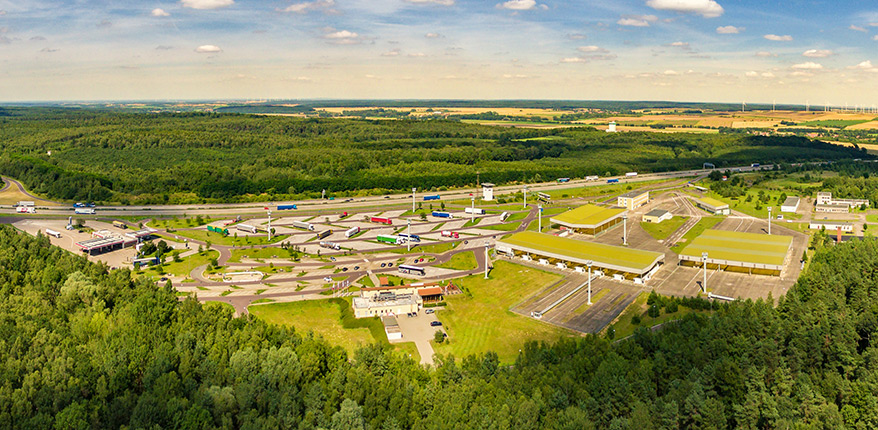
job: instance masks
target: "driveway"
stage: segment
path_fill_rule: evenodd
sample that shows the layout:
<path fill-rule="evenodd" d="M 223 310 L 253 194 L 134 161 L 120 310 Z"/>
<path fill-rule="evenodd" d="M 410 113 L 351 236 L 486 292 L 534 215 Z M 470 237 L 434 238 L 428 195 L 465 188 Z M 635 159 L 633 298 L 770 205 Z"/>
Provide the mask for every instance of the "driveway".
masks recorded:
<path fill-rule="evenodd" d="M 409 317 L 405 314 L 397 316 L 397 321 L 403 336 L 401 340 L 395 341 L 391 343 L 414 342 L 421 358 L 420 363 L 432 365 L 434 352 L 430 342 L 434 337 L 434 333 L 438 330 L 444 331 L 444 327 L 431 327 L 429 322 L 437 320 L 435 313 L 431 314 L 426 314 L 424 309 L 421 309 L 415 317 Z"/>

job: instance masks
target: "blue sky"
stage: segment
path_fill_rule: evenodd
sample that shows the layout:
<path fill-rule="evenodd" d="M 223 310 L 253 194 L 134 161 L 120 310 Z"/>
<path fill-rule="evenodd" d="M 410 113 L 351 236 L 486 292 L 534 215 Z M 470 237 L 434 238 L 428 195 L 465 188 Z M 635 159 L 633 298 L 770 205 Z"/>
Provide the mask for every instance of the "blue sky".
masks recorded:
<path fill-rule="evenodd" d="M 502 1 L 438 0 L 184 0 L 176 1 L 0 0 L 0 101 L 58 100 L 356 98 L 489 98 L 664 100 L 872 105 L 878 102 L 878 3 L 865 1 L 637 0 L 516 0 Z"/>

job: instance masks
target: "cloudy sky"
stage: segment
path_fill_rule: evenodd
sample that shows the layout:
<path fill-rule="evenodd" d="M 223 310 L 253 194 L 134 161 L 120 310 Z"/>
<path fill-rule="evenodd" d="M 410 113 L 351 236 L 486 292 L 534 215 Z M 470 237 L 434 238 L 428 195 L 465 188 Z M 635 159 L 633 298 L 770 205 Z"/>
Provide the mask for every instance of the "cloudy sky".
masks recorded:
<path fill-rule="evenodd" d="M 133 100 L 335 98 L 593 99 L 707 101 L 853 105 L 878 105 L 878 1 L 848 0 L 503 0 L 103 0 L 0 0 L 0 101 L 77 100 Z"/>

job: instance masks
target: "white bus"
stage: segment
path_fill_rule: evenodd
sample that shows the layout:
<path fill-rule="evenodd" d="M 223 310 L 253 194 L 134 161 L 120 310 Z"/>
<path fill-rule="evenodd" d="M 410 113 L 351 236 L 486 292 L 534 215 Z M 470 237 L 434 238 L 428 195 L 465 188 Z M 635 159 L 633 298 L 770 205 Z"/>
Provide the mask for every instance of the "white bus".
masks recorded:
<path fill-rule="evenodd" d="M 50 229 L 46 229 L 45 233 L 50 236 L 56 237 L 57 238 L 61 238 L 61 233 L 57 231 Z"/>

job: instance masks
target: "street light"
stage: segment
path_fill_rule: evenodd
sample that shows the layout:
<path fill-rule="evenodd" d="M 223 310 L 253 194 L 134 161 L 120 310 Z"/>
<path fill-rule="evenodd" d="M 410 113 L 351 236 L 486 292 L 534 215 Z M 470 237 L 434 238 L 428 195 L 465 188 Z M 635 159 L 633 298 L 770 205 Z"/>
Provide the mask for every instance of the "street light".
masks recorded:
<path fill-rule="evenodd" d="M 772 207 L 770 206 L 766 209 L 768 209 L 768 235 L 772 234 L 771 233 L 771 225 L 772 215 L 771 217 Z"/>
<path fill-rule="evenodd" d="M 541 224 L 542 206 L 540 203 L 538 206 L 538 231 L 541 232 L 542 232 Z"/>
<path fill-rule="evenodd" d="M 527 207 L 527 186 L 526 184 L 523 188 L 524 199 L 523 208 L 524 209 L 528 208 Z"/>
<path fill-rule="evenodd" d="M 590 305 L 592 304 L 591 297 L 591 285 L 592 271 L 592 267 L 593 261 L 589 260 L 586 263 L 588 267 L 588 300 L 587 304 Z"/>
<path fill-rule="evenodd" d="M 415 205 L 415 201 L 416 197 L 415 196 L 416 192 L 416 188 L 413 187 L 412 190 L 412 210 L 413 216 L 415 213 L 415 209 L 416 211 Z"/>
<path fill-rule="evenodd" d="M 625 246 L 629 245 L 627 243 L 627 222 L 628 216 L 626 211 L 624 214 L 623 212 L 623 245 Z"/>
<path fill-rule="evenodd" d="M 408 231 L 407 229 L 408 236 L 408 240 L 406 241 L 407 245 L 407 249 L 410 253 L 411 247 L 411 241 L 412 243 L 411 236 L 411 218 L 407 219 L 407 225 Z"/>
<path fill-rule="evenodd" d="M 707 293 L 707 284 L 706 286 L 707 278 L 707 266 L 706 266 L 708 258 L 708 253 L 703 251 L 702 255 L 703 269 L 704 270 L 703 281 L 702 287 L 705 294 Z"/>
<path fill-rule="evenodd" d="M 490 264 L 488 256 L 488 251 L 490 244 L 486 239 L 485 244 L 485 270 L 484 279 L 489 279 L 488 275 L 489 265 Z"/>

